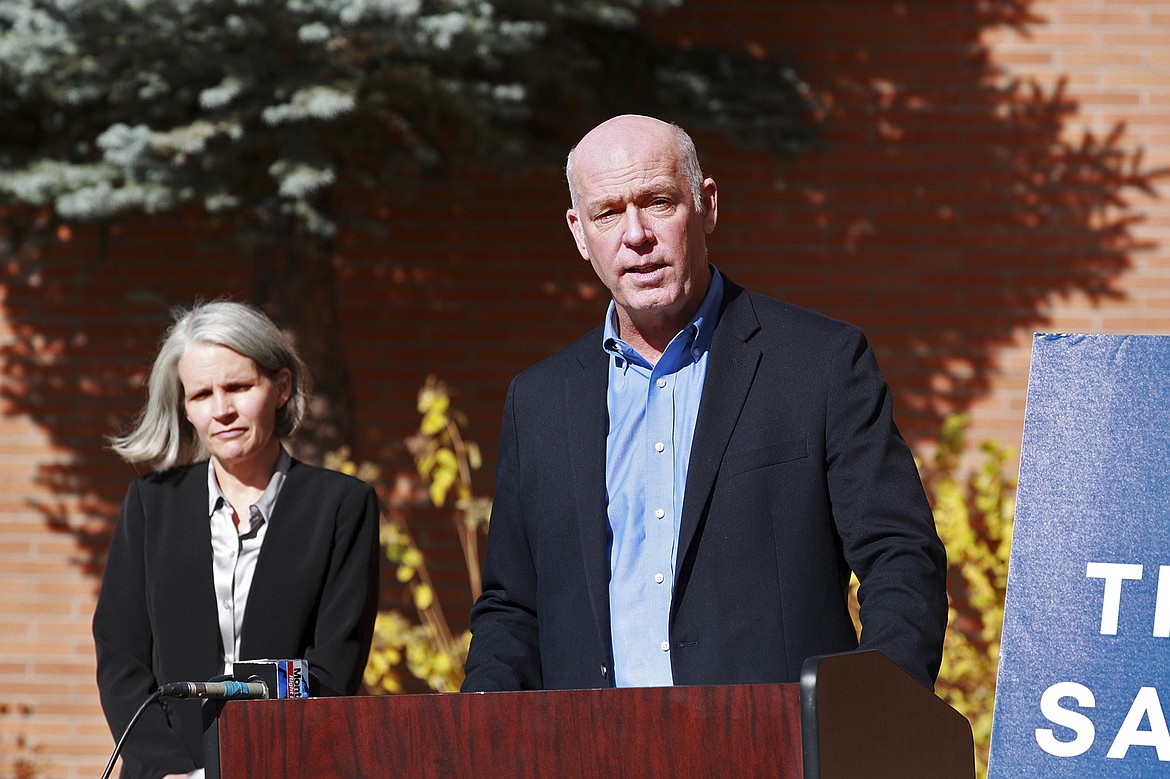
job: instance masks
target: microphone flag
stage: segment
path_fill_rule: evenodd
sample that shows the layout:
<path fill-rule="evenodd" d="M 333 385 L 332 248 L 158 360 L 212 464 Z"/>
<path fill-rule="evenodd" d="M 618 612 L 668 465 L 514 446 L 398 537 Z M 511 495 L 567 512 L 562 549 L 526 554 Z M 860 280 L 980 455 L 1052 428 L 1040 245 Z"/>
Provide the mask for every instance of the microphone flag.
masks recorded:
<path fill-rule="evenodd" d="M 232 676 L 239 681 L 250 681 L 257 679 L 267 686 L 270 699 L 311 698 L 309 679 L 309 665 L 305 659 L 262 659 L 236 662 L 232 666 Z"/>

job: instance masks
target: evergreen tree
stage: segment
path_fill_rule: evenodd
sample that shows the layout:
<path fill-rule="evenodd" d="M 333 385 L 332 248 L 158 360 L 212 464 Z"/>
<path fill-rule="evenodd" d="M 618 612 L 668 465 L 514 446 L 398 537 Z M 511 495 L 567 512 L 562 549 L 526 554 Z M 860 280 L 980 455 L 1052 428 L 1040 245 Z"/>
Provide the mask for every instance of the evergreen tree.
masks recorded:
<path fill-rule="evenodd" d="M 0 204 L 25 206 L 2 236 L 10 243 L 27 238 L 30 208 L 51 228 L 54 221 L 99 221 L 184 208 L 206 210 L 244 239 L 257 263 L 255 301 L 294 329 L 328 407 L 317 410 L 319 444 L 329 449 L 349 439 L 349 393 L 337 335 L 331 256 L 333 236 L 345 217 L 333 190 L 382 195 L 419 172 L 472 163 L 502 166 L 560 164 L 570 141 L 594 121 L 624 110 L 658 114 L 696 130 L 718 129 L 741 141 L 792 152 L 808 142 L 804 93 L 792 69 L 776 61 L 665 43 L 650 37 L 642 22 L 674 4 L 671 0 L 0 0 Z"/>

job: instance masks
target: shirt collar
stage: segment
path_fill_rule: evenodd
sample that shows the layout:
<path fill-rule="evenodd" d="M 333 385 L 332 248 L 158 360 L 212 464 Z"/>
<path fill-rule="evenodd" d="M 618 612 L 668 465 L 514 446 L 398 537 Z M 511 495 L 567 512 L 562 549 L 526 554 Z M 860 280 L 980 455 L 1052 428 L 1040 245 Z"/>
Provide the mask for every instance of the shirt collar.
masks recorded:
<path fill-rule="evenodd" d="M 704 300 L 691 323 L 695 328 L 695 337 L 691 345 L 693 358 L 697 360 L 709 349 L 718 320 L 724 291 L 724 282 L 720 273 L 714 266 L 710 265 L 712 276 L 708 290 Z"/>
<path fill-rule="evenodd" d="M 702 303 L 692 319 L 671 341 L 672 345 L 682 337 L 692 340 L 688 347 L 692 361 L 698 361 L 709 348 L 718 319 L 724 291 L 724 282 L 720 273 L 714 265 L 708 264 L 712 274 L 708 289 Z M 618 336 L 618 322 L 616 304 L 611 300 L 608 307 L 603 327 L 602 349 L 626 367 L 631 363 L 650 368 L 650 364 L 635 350 Z"/>
<path fill-rule="evenodd" d="M 282 446 L 274 472 L 262 496 L 254 503 L 266 521 L 270 521 L 273 508 L 281 488 L 291 465 L 291 457 Z M 210 517 L 220 506 L 220 501 L 226 502 L 216 477 L 213 462 L 208 460 L 208 513 Z M 236 507 L 238 511 L 243 507 Z"/>

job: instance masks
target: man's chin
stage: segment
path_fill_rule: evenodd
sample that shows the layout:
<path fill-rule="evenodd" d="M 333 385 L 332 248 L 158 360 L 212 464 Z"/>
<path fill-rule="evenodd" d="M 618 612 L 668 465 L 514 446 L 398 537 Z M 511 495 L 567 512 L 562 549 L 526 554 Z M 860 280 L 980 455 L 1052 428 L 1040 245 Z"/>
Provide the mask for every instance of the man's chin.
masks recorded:
<path fill-rule="evenodd" d="M 627 300 L 625 305 L 620 306 L 629 320 L 635 323 L 640 323 L 652 324 L 657 327 L 676 318 L 684 306 L 678 295 L 672 295 L 660 290 L 660 294 L 645 294 L 630 296 Z M 679 328 L 687 324 L 681 321 Z"/>
<path fill-rule="evenodd" d="M 630 296 L 624 308 L 634 318 L 641 316 L 654 316 L 669 315 L 671 311 L 680 307 L 676 296 L 663 293 L 655 294 L 644 292 L 641 294 Z"/>

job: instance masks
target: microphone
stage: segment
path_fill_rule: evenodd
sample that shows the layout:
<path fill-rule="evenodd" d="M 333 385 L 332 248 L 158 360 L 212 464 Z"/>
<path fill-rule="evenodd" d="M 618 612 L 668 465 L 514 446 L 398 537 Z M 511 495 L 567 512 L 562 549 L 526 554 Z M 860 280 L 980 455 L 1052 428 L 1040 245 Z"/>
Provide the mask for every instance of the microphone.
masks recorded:
<path fill-rule="evenodd" d="M 159 690 L 162 696 L 182 699 L 193 698 L 216 700 L 240 700 L 269 699 L 268 686 L 262 681 L 241 682 L 228 680 L 220 682 L 173 682 L 162 685 Z"/>

